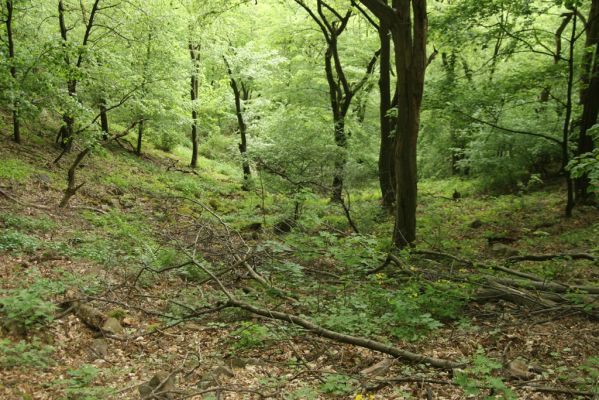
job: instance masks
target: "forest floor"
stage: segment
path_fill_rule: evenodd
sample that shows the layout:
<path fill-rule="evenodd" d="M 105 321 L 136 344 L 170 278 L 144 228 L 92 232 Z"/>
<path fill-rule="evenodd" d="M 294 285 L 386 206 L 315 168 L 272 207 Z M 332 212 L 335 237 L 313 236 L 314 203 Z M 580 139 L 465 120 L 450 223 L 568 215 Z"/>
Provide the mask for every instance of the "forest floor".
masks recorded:
<path fill-rule="evenodd" d="M 329 398 L 368 399 L 455 399 L 476 398 L 537 399 L 598 398 L 599 375 L 599 324 L 576 306 L 537 309 L 505 301 L 459 303 L 442 292 L 443 278 L 428 286 L 413 279 L 395 287 L 399 267 L 393 264 L 369 278 L 360 273 L 383 263 L 384 246 L 374 238 L 389 236 L 391 219 L 378 210 L 376 190 L 358 190 L 352 195 L 352 217 L 364 236 L 352 235 L 341 208 L 316 198 L 307 199 L 301 220 L 287 233 L 273 231 L 294 209 L 282 193 L 265 194 L 260 186 L 249 192 L 240 192 L 239 175 L 233 166 L 204 158 L 196 173 L 189 173 L 180 158 L 155 150 L 141 159 L 117 147 L 86 159 L 76 178 L 85 184 L 66 209 L 58 208 L 71 155 L 54 165 L 57 150 L 41 140 L 20 146 L 0 138 L 0 346 L 0 399 L 140 399 L 139 386 L 155 377 L 175 399 L 306 399 Z M 570 219 L 563 218 L 563 192 L 555 185 L 513 195 L 493 196 L 479 195 L 469 181 L 422 182 L 420 192 L 418 249 L 434 250 L 486 265 L 504 265 L 504 260 L 515 255 L 584 253 L 594 256 L 595 261 L 562 257 L 542 262 L 519 262 L 519 270 L 571 285 L 598 285 L 599 209 L 581 205 Z M 219 275 L 223 284 L 238 296 L 246 295 L 256 304 L 310 318 L 334 330 L 378 340 L 419 354 L 468 363 L 453 372 L 406 362 L 375 351 L 319 337 L 286 322 L 271 319 L 224 306 L 222 293 L 201 267 L 180 264 L 192 242 L 204 265 L 225 268 L 235 245 L 253 249 L 252 263 L 263 262 L 268 282 L 300 297 L 296 304 L 274 297 L 242 273 Z M 397 321 L 395 337 L 384 329 L 388 319 L 375 319 L 369 309 L 374 292 L 392 307 L 387 288 L 408 293 L 421 303 L 401 303 L 406 307 L 433 307 L 432 317 L 415 314 Z M 443 268 L 469 273 L 470 269 L 449 259 L 419 259 L 404 253 L 399 255 L 406 270 L 428 275 Z M 72 307 L 74 301 L 118 322 L 113 329 L 98 330 Z M 566 293 L 588 311 L 597 305 L 588 303 L 584 293 Z M 238 238 L 224 237 L 222 224 L 240 234 Z M 463 194 L 458 202 L 450 198 L 455 188 Z M 447 284 L 457 297 L 461 287 Z"/>

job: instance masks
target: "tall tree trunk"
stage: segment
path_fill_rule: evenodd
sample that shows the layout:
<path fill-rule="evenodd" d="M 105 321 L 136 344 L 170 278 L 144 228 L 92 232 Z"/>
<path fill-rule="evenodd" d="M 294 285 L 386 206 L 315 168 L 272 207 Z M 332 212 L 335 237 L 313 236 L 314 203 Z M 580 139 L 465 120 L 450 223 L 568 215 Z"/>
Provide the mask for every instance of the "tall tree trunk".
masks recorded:
<path fill-rule="evenodd" d="M 427 28 L 428 22 L 426 10 L 426 0 L 393 0 L 392 8 L 380 0 L 360 0 L 380 21 L 389 25 L 395 47 L 396 71 L 398 80 L 397 84 L 398 114 L 396 130 L 395 158 L 396 186 L 395 221 L 393 240 L 396 246 L 404 247 L 412 243 L 416 236 L 417 172 L 416 153 L 420 119 L 420 109 L 422 101 L 424 85 L 424 77 L 427 63 L 426 48 Z"/>
<path fill-rule="evenodd" d="M 251 184 L 251 170 L 247 152 L 248 147 L 247 136 L 247 126 L 244 119 L 243 109 L 243 105 L 242 101 L 247 101 L 251 96 L 251 90 L 242 82 L 238 82 L 233 73 L 230 65 L 227 59 L 223 55 L 223 59 L 225 63 L 230 80 L 230 85 L 234 94 L 236 114 L 238 123 L 238 130 L 240 137 L 240 142 L 238 146 L 242 159 L 242 166 L 244 182 L 242 187 L 244 191 L 250 190 Z"/>
<path fill-rule="evenodd" d="M 251 170 L 247 151 L 248 147 L 247 134 L 247 125 L 245 122 L 243 112 L 243 106 L 242 101 L 248 101 L 251 93 L 242 85 L 242 92 L 237 91 L 235 102 L 240 138 L 239 148 L 242 159 L 242 165 L 244 181 L 243 188 L 245 190 L 249 190 L 251 186 L 250 184 L 251 178 Z"/>
<path fill-rule="evenodd" d="M 106 100 L 107 99 L 103 98 L 100 101 L 100 115 L 101 127 L 103 134 L 103 140 L 108 140 L 109 136 L 109 124 L 107 112 L 107 107 Z"/>
<path fill-rule="evenodd" d="M 331 199 L 332 201 L 341 203 L 343 196 L 343 190 L 345 170 L 347 159 L 347 138 L 345 130 L 345 122 L 344 117 L 336 121 L 335 122 L 335 142 L 339 150 L 339 153 L 335 159 L 334 168 L 332 190 L 332 195 Z"/>
<path fill-rule="evenodd" d="M 395 169 L 397 181 L 396 186 L 395 224 L 393 238 L 395 244 L 399 247 L 403 247 L 412 243 L 416 237 L 417 177 L 417 143 L 420 120 L 420 109 L 423 96 L 425 71 L 427 58 L 426 53 L 427 23 L 426 0 L 394 0 L 394 7 L 397 11 L 397 17 L 396 23 L 392 28 L 395 46 L 396 66 L 398 81 L 398 106 L 399 110 L 397 122 L 395 155 L 396 161 Z M 413 10 L 413 18 L 410 17 Z"/>
<path fill-rule="evenodd" d="M 139 121 L 138 129 L 138 133 L 136 149 L 136 155 L 141 158 L 142 150 L 142 141 L 144 133 L 145 123 L 143 116 L 142 116 Z"/>
<path fill-rule="evenodd" d="M 379 183 L 381 191 L 383 205 L 387 210 L 392 210 L 395 199 L 395 175 L 394 158 L 395 136 L 393 130 L 392 116 L 389 114 L 392 108 L 391 97 L 391 33 L 387 24 L 381 21 L 378 31 L 381 44 L 380 59 L 380 73 L 379 82 L 380 104 L 380 143 L 378 167 L 379 169 Z"/>
<path fill-rule="evenodd" d="M 6 0 L 7 13 L 6 22 L 8 53 L 9 51 L 10 72 L 14 86 L 18 86 L 17 77 L 17 73 L 15 55 L 15 50 L 12 25 L 14 13 L 13 13 L 13 0 Z M 21 143 L 19 109 L 19 98 L 18 93 L 15 93 L 13 88 L 12 98 L 13 97 L 12 111 L 13 129 L 13 138 L 16 143 Z"/>
<path fill-rule="evenodd" d="M 582 63 L 582 72 L 581 79 L 582 87 L 580 95 L 580 101 L 583 107 L 583 111 L 580 121 L 580 131 L 577 150 L 577 156 L 594 151 L 594 142 L 592 137 L 586 133 L 598 122 L 599 106 L 599 0 L 593 0 L 587 21 L 586 32 L 585 50 Z M 579 200 L 585 200 L 590 196 L 589 189 L 590 180 L 586 176 L 576 180 L 576 195 Z"/>
<path fill-rule="evenodd" d="M 574 72 L 574 54 L 576 38 L 576 32 L 578 16 L 576 11 L 574 12 L 569 46 L 568 69 L 567 92 L 566 105 L 565 109 L 566 113 L 564 120 L 562 144 L 562 155 L 563 171 L 566 175 L 567 197 L 567 201 L 565 213 L 567 217 L 572 217 L 572 211 L 575 205 L 574 198 L 574 184 L 569 172 L 565 171 L 570 159 L 570 149 L 569 149 L 573 102 Z"/>
<path fill-rule="evenodd" d="M 196 107 L 196 103 L 199 95 L 199 72 L 200 52 L 200 48 L 190 40 L 189 44 L 189 48 L 192 65 L 191 80 L 191 87 L 190 91 L 192 104 L 192 127 L 191 131 L 192 147 L 192 155 L 190 167 L 194 169 L 197 168 L 198 156 L 198 134 L 197 129 L 198 115 Z"/>

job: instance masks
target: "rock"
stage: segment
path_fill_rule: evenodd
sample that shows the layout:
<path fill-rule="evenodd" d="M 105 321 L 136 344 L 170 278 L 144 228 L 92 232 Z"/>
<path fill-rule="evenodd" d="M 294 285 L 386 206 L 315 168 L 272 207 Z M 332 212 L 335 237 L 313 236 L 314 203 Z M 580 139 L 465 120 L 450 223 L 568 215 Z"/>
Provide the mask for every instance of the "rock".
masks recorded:
<path fill-rule="evenodd" d="M 104 359 L 107 357 L 108 353 L 108 343 L 105 339 L 99 338 L 98 339 L 94 339 L 90 347 L 90 355 L 96 359 L 101 358 L 99 359 Z"/>
<path fill-rule="evenodd" d="M 237 368 L 241 369 L 246 367 L 248 364 L 248 360 L 240 357 L 234 356 L 226 360 L 227 366 L 232 369 Z"/>
<path fill-rule="evenodd" d="M 198 389 L 203 390 L 207 389 L 210 387 L 214 386 L 218 386 L 218 384 L 217 379 L 210 373 L 208 373 L 203 375 L 201 379 L 198 381 L 197 386 Z"/>
<path fill-rule="evenodd" d="M 385 375 L 393 364 L 395 360 L 391 359 L 385 359 L 367 368 L 360 371 L 360 374 L 370 377 L 375 377 Z"/>
<path fill-rule="evenodd" d="M 501 243 L 494 243 L 491 248 L 492 253 L 498 256 L 502 256 L 509 257 L 516 256 L 520 253 L 517 250 L 511 247 Z"/>
<path fill-rule="evenodd" d="M 508 363 L 505 369 L 508 377 L 513 379 L 526 380 L 530 379 L 535 376 L 531 372 L 530 374 L 530 369 L 527 363 L 519 358 Z"/>
<path fill-rule="evenodd" d="M 118 335 L 119 334 L 123 334 L 124 330 L 120 323 L 116 318 L 110 317 L 106 319 L 106 320 L 102 326 L 101 329 L 105 332 Z"/>
<path fill-rule="evenodd" d="M 155 374 L 149 382 L 140 385 L 138 389 L 142 400 L 156 399 L 165 400 L 173 399 L 175 394 L 167 392 L 173 392 L 176 390 L 175 381 L 175 376 L 162 371 Z"/>
<path fill-rule="evenodd" d="M 483 222 L 481 220 L 477 219 L 476 219 L 469 224 L 470 228 L 475 229 L 477 229 L 483 226 Z"/>
<path fill-rule="evenodd" d="M 51 183 L 51 179 L 48 175 L 44 174 L 34 174 L 32 177 L 39 185 L 47 191 L 50 187 Z"/>
<path fill-rule="evenodd" d="M 213 369 L 212 371 L 212 375 L 217 379 L 224 376 L 229 377 L 234 377 L 235 373 L 228 367 L 223 365 L 224 366 L 219 366 Z"/>

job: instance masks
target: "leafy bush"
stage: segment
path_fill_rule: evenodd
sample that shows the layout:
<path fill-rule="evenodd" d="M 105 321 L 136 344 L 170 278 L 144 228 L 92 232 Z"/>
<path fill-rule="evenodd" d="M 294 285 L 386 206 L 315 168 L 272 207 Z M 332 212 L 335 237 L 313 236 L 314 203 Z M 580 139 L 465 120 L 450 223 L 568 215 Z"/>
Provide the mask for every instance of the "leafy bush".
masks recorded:
<path fill-rule="evenodd" d="M 64 390 L 67 400 L 97 400 L 109 398 L 114 392 L 114 389 L 97 386 L 93 386 L 94 381 L 96 380 L 99 374 L 100 370 L 92 365 L 85 364 L 77 369 L 69 370 L 67 373 L 69 378 L 58 382 L 58 384 L 66 386 Z"/>
<path fill-rule="evenodd" d="M 455 383 L 462 388 L 467 396 L 479 396 L 482 387 L 492 389 L 496 395 L 484 397 L 484 399 L 496 399 L 498 395 L 505 400 L 515 400 L 517 398 L 510 388 L 507 387 L 500 377 L 495 376 L 496 372 L 502 369 L 502 364 L 495 360 L 487 357 L 482 349 L 478 349 L 471 366 L 463 371 L 456 372 L 454 379 Z"/>
<path fill-rule="evenodd" d="M 321 391 L 327 394 L 339 396 L 346 396 L 354 392 L 358 382 L 347 376 L 338 374 L 332 374 L 325 377 L 325 381 L 320 386 Z"/>
<path fill-rule="evenodd" d="M 232 332 L 232 334 L 236 341 L 233 345 L 233 348 L 238 349 L 246 349 L 260 347 L 264 344 L 265 341 L 274 337 L 273 333 L 266 326 L 252 323 L 250 322 L 243 322 L 239 328 Z"/>
<path fill-rule="evenodd" d="M 24 341 L 14 342 L 8 339 L 0 339 L 0 366 L 4 368 L 20 367 L 41 368 L 45 368 L 54 363 L 50 356 L 54 350 L 51 346 L 41 344 L 39 341 L 28 342 Z"/>
<path fill-rule="evenodd" d="M 55 309 L 54 304 L 43 299 L 44 291 L 38 286 L 34 286 L 30 288 L 9 290 L 0 292 L 4 297 L 0 298 L 0 316 L 2 316 L 2 324 L 3 326 L 20 334 L 25 334 L 33 330 L 38 329 L 44 325 L 52 321 Z"/>

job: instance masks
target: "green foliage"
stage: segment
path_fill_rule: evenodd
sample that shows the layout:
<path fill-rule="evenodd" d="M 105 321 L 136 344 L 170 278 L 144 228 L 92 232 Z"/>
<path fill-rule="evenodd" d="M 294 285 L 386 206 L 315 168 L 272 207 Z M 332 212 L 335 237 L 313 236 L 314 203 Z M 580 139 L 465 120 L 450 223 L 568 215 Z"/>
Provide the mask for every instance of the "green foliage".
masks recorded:
<path fill-rule="evenodd" d="M 467 396 L 478 396 L 484 388 L 493 391 L 494 395 L 482 397 L 485 399 L 492 399 L 517 400 L 516 396 L 496 374 L 502 367 L 501 363 L 486 356 L 483 349 L 479 349 L 474 357 L 472 361 L 472 365 L 464 370 L 456 373 L 454 378 L 454 382 L 463 389 Z"/>
<path fill-rule="evenodd" d="M 0 234 L 0 252 L 10 251 L 16 253 L 20 253 L 22 252 L 31 254 L 41 246 L 40 240 L 33 236 L 22 233 L 13 229 L 4 229 Z"/>
<path fill-rule="evenodd" d="M 357 383 L 354 379 L 345 375 L 335 374 L 330 374 L 325 377 L 325 381 L 320 385 L 320 389 L 323 393 L 336 396 L 346 396 L 351 394 L 355 392 L 356 387 Z"/>
<path fill-rule="evenodd" d="M 264 346 L 266 341 L 274 338 L 275 336 L 273 332 L 266 326 L 249 322 L 243 322 L 239 328 L 232 332 L 233 337 L 235 341 L 233 344 L 233 348 L 241 350 L 242 349 L 250 349 Z"/>
<path fill-rule="evenodd" d="M 0 339 L 0 366 L 3 368 L 23 367 L 44 369 L 53 364 L 54 362 L 50 356 L 55 351 L 53 347 L 43 344 L 37 340 L 30 342 L 24 341 L 14 342 L 9 339 Z"/>
<path fill-rule="evenodd" d="M 37 217 L 25 216 L 9 213 L 2 212 L 0 215 L 0 221 L 5 227 L 30 232 L 38 231 L 43 232 L 47 232 L 56 227 L 56 223 L 46 216 Z"/>
<path fill-rule="evenodd" d="M 46 289 L 41 286 L 33 286 L 26 289 L 20 289 L 4 290 L 0 292 L 3 296 L 0 300 L 0 314 L 3 326 L 19 333 L 25 333 L 38 329 L 52 321 L 56 305 L 43 299 L 48 294 Z"/>
<path fill-rule="evenodd" d="M 5 159 L 0 159 L 0 179 L 4 179 L 11 180 L 17 182 L 24 182 L 35 172 L 32 166 L 22 160 L 15 158 L 7 158 Z"/>
<path fill-rule="evenodd" d="M 285 400 L 316 400 L 319 394 L 317 390 L 309 386 L 305 386 L 295 390 L 291 393 L 283 395 Z"/>
<path fill-rule="evenodd" d="M 68 378 L 57 382 L 58 385 L 64 386 L 65 400 L 99 400 L 104 399 L 110 396 L 114 393 L 113 389 L 100 386 L 95 386 L 93 385 L 99 376 L 100 370 L 92 365 L 85 364 L 78 368 L 67 371 Z"/>

